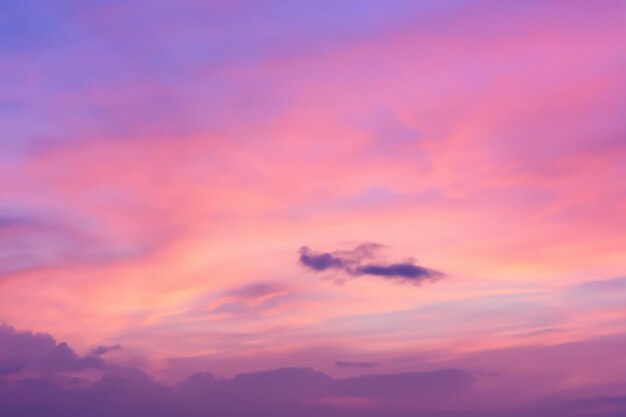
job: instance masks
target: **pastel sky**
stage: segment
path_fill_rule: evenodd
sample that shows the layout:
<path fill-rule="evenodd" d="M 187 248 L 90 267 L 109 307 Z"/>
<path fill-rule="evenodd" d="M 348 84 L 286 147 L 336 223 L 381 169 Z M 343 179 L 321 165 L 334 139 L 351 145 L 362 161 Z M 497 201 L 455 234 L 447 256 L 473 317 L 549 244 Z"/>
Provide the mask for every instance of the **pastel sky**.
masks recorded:
<path fill-rule="evenodd" d="M 108 0 L 2 0 L 0 8 L 0 404 L 12 416 L 68 416 L 337 416 L 444 417 L 626 416 L 626 130 L 626 2 L 622 0 Z"/>

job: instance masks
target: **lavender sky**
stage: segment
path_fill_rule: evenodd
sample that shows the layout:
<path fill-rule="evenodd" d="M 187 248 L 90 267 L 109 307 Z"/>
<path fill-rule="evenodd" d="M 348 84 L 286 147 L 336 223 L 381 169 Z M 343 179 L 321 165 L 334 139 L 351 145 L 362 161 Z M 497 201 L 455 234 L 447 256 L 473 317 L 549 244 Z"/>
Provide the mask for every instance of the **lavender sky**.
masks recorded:
<path fill-rule="evenodd" d="M 0 416 L 5 417 L 277 417 L 562 417 L 626 415 L 626 6 L 623 0 L 1 0 L 0 5 Z"/>

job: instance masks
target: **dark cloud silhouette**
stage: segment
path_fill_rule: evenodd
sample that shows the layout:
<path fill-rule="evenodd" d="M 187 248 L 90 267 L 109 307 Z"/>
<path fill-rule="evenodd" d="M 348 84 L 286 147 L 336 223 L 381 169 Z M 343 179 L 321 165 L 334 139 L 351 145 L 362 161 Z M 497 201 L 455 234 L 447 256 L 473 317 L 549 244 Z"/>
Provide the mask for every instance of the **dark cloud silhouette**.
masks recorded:
<path fill-rule="evenodd" d="M 416 283 L 420 283 L 424 281 L 433 281 L 445 276 L 441 272 L 418 265 L 413 258 L 403 262 L 389 263 L 380 261 L 377 256 L 379 250 L 384 246 L 376 243 L 364 243 L 351 250 L 342 250 L 330 252 L 316 252 L 305 246 L 301 247 L 299 260 L 301 265 L 316 272 L 335 270 L 343 272 L 353 276 L 361 276 L 365 275 L 382 277 L 386 279 Z"/>
<path fill-rule="evenodd" d="M 373 368 L 377 366 L 377 364 L 372 362 L 360 362 L 340 361 L 336 361 L 334 366 L 341 368 L 355 368 L 362 369 Z"/>
<path fill-rule="evenodd" d="M 345 262 L 343 259 L 330 253 L 316 253 L 312 251 L 307 247 L 302 247 L 300 250 L 300 263 L 305 266 L 316 271 L 322 271 L 333 268 L 340 269 L 344 269 L 350 266 L 350 264 Z"/>
<path fill-rule="evenodd" d="M 0 374 L 16 374 L 20 372 L 27 372 L 31 374 L 48 374 L 58 372 L 69 372 L 90 369 L 100 369 L 104 368 L 104 363 L 100 358 L 93 356 L 79 356 L 65 343 L 58 343 L 49 335 L 40 333 L 18 332 L 12 327 L 2 325 L 0 329 Z"/>
<path fill-rule="evenodd" d="M 514 408 L 485 408 L 469 401 L 477 393 L 475 377 L 460 369 L 444 369 L 435 371 L 369 375 L 338 379 L 309 368 L 287 368 L 242 374 L 229 379 L 220 379 L 209 373 L 196 373 L 174 386 L 163 385 L 138 369 L 114 365 L 92 356 L 79 357 L 67 344 L 56 342 L 50 335 L 16 331 L 11 327 L 3 325 L 0 329 L 0 416 L 5 417 L 197 417 L 218 416 L 241 417 L 317 417 L 321 415 L 335 417 L 479 417 L 579 417 L 593 415 L 597 417 L 623 417 L 626 412 L 626 396 L 586 397 L 564 400 L 552 398 Z M 88 379 L 77 376 L 73 372 L 95 368 L 100 376 Z M 367 362 L 337 362 L 344 365 L 367 368 Z"/>
<path fill-rule="evenodd" d="M 383 265 L 366 265 L 358 268 L 358 272 L 361 274 L 388 277 L 400 277 L 411 280 L 420 280 L 442 276 L 441 273 L 421 266 L 410 263 L 397 263 L 399 264 Z"/>
<path fill-rule="evenodd" d="M 472 384 L 472 379 L 467 372 L 456 369 L 446 369 L 428 372 L 411 372 L 392 374 L 368 375 L 352 378 L 335 380 L 333 389 L 336 396 L 363 397 L 374 399 L 411 402 L 416 401 L 413 405 L 420 406 L 429 405 L 436 408 L 437 403 L 454 397 L 469 390 Z"/>
<path fill-rule="evenodd" d="M 13 374 L 21 371 L 25 367 L 19 360 L 13 359 L 6 359 L 1 361 L 0 362 L 0 376 L 5 375 Z"/>
<path fill-rule="evenodd" d="M 103 355 L 111 351 L 118 350 L 122 349 L 122 347 L 119 343 L 114 345 L 104 346 L 105 345 L 98 346 L 92 349 L 90 352 L 91 355 L 98 356 Z"/>
<path fill-rule="evenodd" d="M 323 271 L 329 269 L 341 269 L 352 272 L 352 270 L 364 261 L 368 259 L 374 259 L 378 251 L 385 247 L 384 246 L 373 242 L 369 242 L 358 245 L 354 248 L 349 250 L 338 250 L 331 252 L 315 252 L 305 246 L 300 249 L 300 260 L 301 264 L 311 269 L 318 271 Z"/>
<path fill-rule="evenodd" d="M 156 382 L 140 371 L 113 373 L 90 385 L 68 388 L 47 380 L 26 379 L 12 384 L 0 384 L 0 405 L 3 417 L 85 417 L 176 417 L 180 416 L 193 417 L 221 416 L 238 417 L 316 417 L 321 415 L 335 417 L 453 417 L 577 417 L 592 415 L 599 417 L 623 417 L 626 406 L 624 397 L 605 397 L 568 401 L 554 401 L 511 409 L 458 408 L 453 405 L 469 393 L 470 380 L 464 372 L 456 370 L 369 376 L 345 379 L 335 379 L 309 369 L 280 369 L 270 371 L 240 375 L 231 379 L 217 379 L 210 374 L 195 374 L 174 388 Z"/>

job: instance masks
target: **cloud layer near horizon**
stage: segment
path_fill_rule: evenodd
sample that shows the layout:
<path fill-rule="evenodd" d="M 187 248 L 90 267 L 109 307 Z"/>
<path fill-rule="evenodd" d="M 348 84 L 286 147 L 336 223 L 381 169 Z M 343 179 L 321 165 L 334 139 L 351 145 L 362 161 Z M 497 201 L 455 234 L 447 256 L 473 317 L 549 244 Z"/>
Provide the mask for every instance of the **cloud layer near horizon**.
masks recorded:
<path fill-rule="evenodd" d="M 80 358 L 66 343 L 58 343 L 49 335 L 18 332 L 6 325 L 0 328 L 0 364 L 19 364 L 14 368 L 0 367 L 0 402 L 4 417 L 38 417 L 57 415 L 76 417 L 88 415 L 96 417 L 159 417 L 225 415 L 236 417 L 282 416 L 286 417 L 326 415 L 339 417 L 374 416 L 384 413 L 391 417 L 424 416 L 468 417 L 489 416 L 493 417 L 586 416 L 591 412 L 597 417 L 617 417 L 626 411 L 626 396 L 585 396 L 581 392 L 576 399 L 548 399 L 515 405 L 489 404 L 480 401 L 480 386 L 490 377 L 457 369 L 443 369 L 426 372 L 407 372 L 391 374 L 376 374 L 337 379 L 309 368 L 284 368 L 238 375 L 230 379 L 218 378 L 208 372 L 197 372 L 173 386 L 160 383 L 136 368 L 116 366 L 91 356 Z M 344 364 L 362 367 L 362 363 L 337 362 Z M 85 372 L 97 369 L 97 374 Z"/>

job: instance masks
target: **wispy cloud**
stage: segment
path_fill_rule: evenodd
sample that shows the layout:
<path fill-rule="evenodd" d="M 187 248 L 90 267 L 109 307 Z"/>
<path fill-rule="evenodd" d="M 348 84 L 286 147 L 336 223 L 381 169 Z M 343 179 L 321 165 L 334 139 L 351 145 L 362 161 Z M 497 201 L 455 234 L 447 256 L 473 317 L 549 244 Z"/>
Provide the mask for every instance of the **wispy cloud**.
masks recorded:
<path fill-rule="evenodd" d="M 4 215 L 0 215 L 0 278 L 18 273 L 58 267 L 97 265 L 119 262 L 144 257 L 153 250 L 153 245 L 134 242 L 110 242 L 103 238 L 96 232 L 80 225 L 81 222 L 76 219 L 69 220 L 62 216 L 57 217 L 50 215 L 41 214 L 35 215 Z"/>
<path fill-rule="evenodd" d="M 121 350 L 122 346 L 120 344 L 117 344 L 113 345 L 104 346 L 106 345 L 97 346 L 90 351 L 90 354 L 96 356 L 100 356 L 115 350 Z"/>
<path fill-rule="evenodd" d="M 336 361 L 334 366 L 341 368 L 348 368 L 367 369 L 376 367 L 379 364 L 372 362 L 362 362 L 340 361 Z"/>

